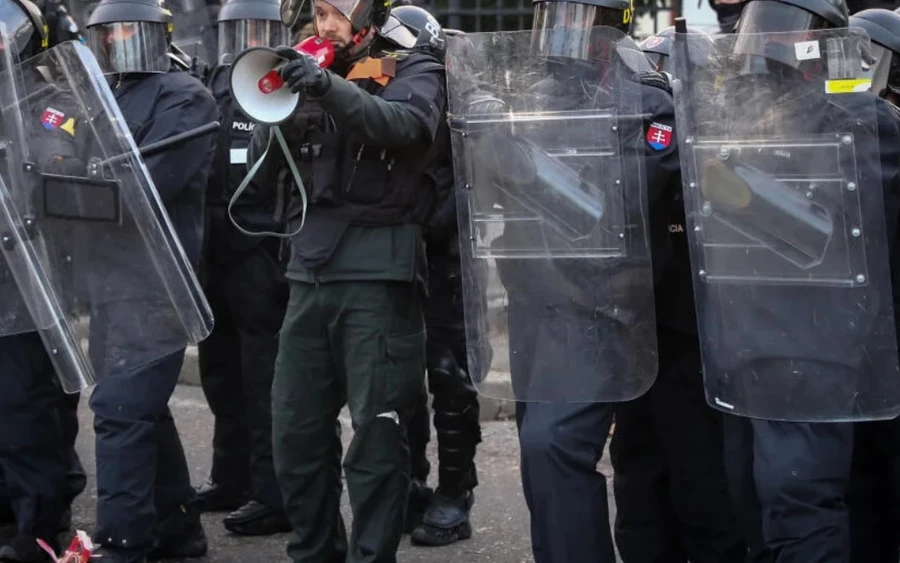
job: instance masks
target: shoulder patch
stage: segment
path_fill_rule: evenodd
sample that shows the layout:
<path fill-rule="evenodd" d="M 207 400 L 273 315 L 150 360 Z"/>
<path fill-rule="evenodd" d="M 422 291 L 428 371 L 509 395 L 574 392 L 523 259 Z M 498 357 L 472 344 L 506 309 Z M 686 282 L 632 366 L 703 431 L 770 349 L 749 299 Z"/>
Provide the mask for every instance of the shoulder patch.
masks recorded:
<path fill-rule="evenodd" d="M 59 128 L 64 131 L 74 138 L 75 135 L 75 126 L 76 124 L 75 119 L 71 117 Z"/>
<path fill-rule="evenodd" d="M 644 49 L 649 49 L 657 47 L 666 41 L 666 37 L 654 36 L 648 39 L 641 47 Z"/>
<path fill-rule="evenodd" d="M 44 129 L 49 130 L 53 130 L 58 128 L 63 124 L 65 117 L 64 113 L 50 107 L 47 107 L 43 112 L 41 118 L 41 122 Z"/>
<path fill-rule="evenodd" d="M 669 147 L 672 141 L 672 134 L 673 130 L 671 126 L 665 125 L 658 122 L 652 122 L 647 131 L 646 140 L 649 146 L 655 151 L 660 151 Z"/>

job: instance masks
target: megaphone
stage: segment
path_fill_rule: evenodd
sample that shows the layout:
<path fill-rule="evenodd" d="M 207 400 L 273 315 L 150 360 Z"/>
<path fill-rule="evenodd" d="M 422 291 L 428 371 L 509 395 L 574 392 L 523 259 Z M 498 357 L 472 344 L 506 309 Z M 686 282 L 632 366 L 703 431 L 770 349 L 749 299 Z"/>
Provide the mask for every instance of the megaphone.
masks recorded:
<path fill-rule="evenodd" d="M 265 125 L 278 125 L 287 119 L 295 110 L 301 101 L 300 94 L 291 92 L 285 85 L 278 72 L 281 65 L 286 61 L 270 47 L 255 47 L 242 51 L 234 61 L 230 74 L 230 88 L 233 99 L 241 110 L 252 120 Z M 334 62 L 335 52 L 333 44 L 323 37 L 311 36 L 293 47 L 295 51 L 308 53 L 314 57 L 322 68 L 327 68 Z"/>

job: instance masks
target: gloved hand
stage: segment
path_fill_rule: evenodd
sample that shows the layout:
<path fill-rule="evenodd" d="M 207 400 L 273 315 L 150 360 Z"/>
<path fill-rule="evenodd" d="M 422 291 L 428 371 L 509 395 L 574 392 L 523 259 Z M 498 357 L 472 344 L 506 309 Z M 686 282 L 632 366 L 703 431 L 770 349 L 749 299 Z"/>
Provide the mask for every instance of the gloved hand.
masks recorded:
<path fill-rule="evenodd" d="M 278 47 L 276 53 L 289 61 L 279 69 L 279 74 L 294 93 L 306 92 L 315 96 L 320 96 L 325 94 L 330 86 L 330 74 L 320 67 L 314 57 L 306 53 L 296 51 L 288 47 Z"/>

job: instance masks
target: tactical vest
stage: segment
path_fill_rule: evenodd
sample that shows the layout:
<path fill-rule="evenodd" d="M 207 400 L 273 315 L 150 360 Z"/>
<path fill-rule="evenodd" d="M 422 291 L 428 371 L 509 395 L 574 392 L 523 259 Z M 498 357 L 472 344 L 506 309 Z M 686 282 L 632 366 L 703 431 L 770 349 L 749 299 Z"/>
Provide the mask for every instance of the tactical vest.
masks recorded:
<path fill-rule="evenodd" d="M 207 190 L 207 204 L 212 205 L 227 205 L 247 173 L 247 159 L 248 149 L 255 123 L 245 115 L 233 100 L 229 86 L 229 66 L 217 66 L 210 75 L 208 87 L 215 98 L 220 114 L 221 126 L 219 130 L 219 136 Z M 235 204 L 240 207 L 273 205 L 252 182 Z"/>
<path fill-rule="evenodd" d="M 440 157 L 442 143 L 420 143 L 404 149 L 389 149 L 364 142 L 351 133 L 337 130 L 334 120 L 314 103 L 308 103 L 294 116 L 293 132 L 288 141 L 304 183 L 311 208 L 317 213 L 355 225 L 372 227 L 426 222 L 434 202 L 436 189 L 425 173 Z M 401 52 L 387 55 L 397 59 L 397 73 L 408 77 L 411 73 L 433 72 L 440 63 L 432 57 L 423 53 Z M 355 79 L 352 69 L 348 79 L 370 94 L 380 97 L 386 88 L 373 77 L 360 76 Z M 292 196 L 289 214 L 294 217 L 300 214 L 299 197 Z M 416 103 L 416 93 L 408 92 L 409 103 Z"/>

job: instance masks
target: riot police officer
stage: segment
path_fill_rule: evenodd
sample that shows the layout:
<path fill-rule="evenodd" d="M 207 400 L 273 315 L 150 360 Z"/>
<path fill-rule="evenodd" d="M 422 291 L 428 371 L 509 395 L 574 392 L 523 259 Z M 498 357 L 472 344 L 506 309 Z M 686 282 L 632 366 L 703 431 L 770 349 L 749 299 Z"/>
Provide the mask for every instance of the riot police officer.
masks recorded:
<path fill-rule="evenodd" d="M 635 400 L 621 403 L 616 410 L 616 426 L 610 445 L 617 513 L 615 525 L 616 547 L 626 563 L 687 560 L 725 563 L 742 560 L 746 548 L 737 528 L 733 507 L 728 500 L 722 445 L 722 415 L 706 406 L 702 383 L 702 369 L 691 280 L 690 258 L 685 231 L 684 205 L 680 189 L 663 194 L 669 201 L 666 217 L 661 212 L 654 220 L 664 221 L 672 254 L 662 269 L 655 296 L 659 361 L 658 379 L 648 392 Z M 674 73 L 671 57 L 675 28 L 671 27 L 643 41 L 640 46 L 653 67 L 659 72 Z M 704 44 L 696 40 L 693 57 L 708 56 L 699 46 L 712 50 L 712 41 Z M 688 29 L 701 37 L 704 32 Z"/>
<path fill-rule="evenodd" d="M 671 78 L 675 71 L 672 56 L 675 32 L 675 26 L 664 29 L 657 33 L 643 40 L 639 45 L 649 61 L 654 70 L 666 74 Z M 713 45 L 712 41 L 702 43 L 698 41 L 689 44 L 696 52 L 692 53 L 692 58 L 709 58 Z M 702 30 L 688 26 L 686 29 L 688 33 L 701 37 L 706 35 Z"/>
<path fill-rule="evenodd" d="M 433 493 L 426 484 L 430 466 L 425 451 L 430 432 L 427 393 L 423 394 L 409 428 L 413 483 L 406 526 L 414 543 L 422 545 L 445 545 L 470 536 L 469 512 L 474 500 L 472 489 L 478 484 L 474 459 L 477 445 L 481 440 L 478 397 L 468 373 L 461 271 L 459 254 L 456 206 L 449 128 L 445 122 L 439 128 L 435 149 L 445 156 L 431 169 L 427 171 L 424 180 L 439 196 L 425 226 L 426 252 L 429 270 L 428 298 L 425 304 L 425 319 L 427 336 L 426 357 L 429 390 L 433 396 L 434 423 L 438 439 L 439 479 L 437 491 Z M 446 52 L 446 35 L 437 20 L 422 7 L 406 5 L 393 8 L 389 20 L 380 33 L 405 48 L 432 52 L 443 62 Z"/>
<path fill-rule="evenodd" d="M 52 362 L 37 331 L 0 338 L 0 376 L 4 390 L 0 398 L 0 408 L 5 413 L 0 424 L 0 480 L 3 484 L 3 504 L 10 507 L 9 517 L 16 526 L 16 533 L 2 540 L 0 559 L 7 561 L 43 561 L 45 556 L 34 540 L 40 537 L 56 547 L 56 532 L 69 524 L 68 506 L 85 487 L 83 471 L 67 481 L 68 469 L 80 466 L 73 448 L 78 427 L 77 414 L 78 394 L 68 396 L 63 393 Z M 50 45 L 48 27 L 38 7 L 28 0 L 8 0 L 0 3 L 0 17 L 13 41 L 5 46 L 11 49 L 14 60 L 24 60 L 38 55 Z M 45 172 L 60 174 L 76 173 L 84 146 L 77 125 L 72 128 L 50 127 L 31 127 L 41 138 L 34 144 L 38 166 Z M 74 105 L 66 94 L 44 87 L 44 94 L 28 101 L 26 106 L 6 110 L 21 112 L 29 125 L 39 124 L 48 107 L 75 117 Z M 8 304 L 14 301 L 18 290 L 5 260 L 2 269 L 2 283 Z M 4 138 L 16 142 L 13 127 L 14 117 L 0 115 L 0 129 Z M 47 81 L 30 66 L 23 77 L 29 90 Z M 22 301 L 15 306 L 17 315 L 31 318 Z M 13 182 L 8 169 L 0 167 L 5 183 Z M 5 167 L 11 155 L 4 154 Z"/>
<path fill-rule="evenodd" d="M 852 562 L 887 563 L 900 558 L 900 541 L 896 533 L 900 520 L 900 475 L 896 470 L 900 452 L 900 420 L 896 420 L 856 423 L 854 430 L 853 459 L 847 501 L 849 512 Z M 850 17 L 850 26 L 865 30 L 872 42 L 868 60 L 864 61 L 869 69 L 873 82 L 871 90 L 882 98 L 880 108 L 885 115 L 885 121 L 890 121 L 889 115 L 900 119 L 898 104 L 900 97 L 900 14 L 885 9 L 873 8 L 861 11 Z M 893 249 L 892 265 L 893 287 L 897 288 L 900 274 L 897 257 L 898 248 L 895 242 Z M 894 309 L 896 317 L 899 302 L 894 291 Z"/>
<path fill-rule="evenodd" d="M 147 310 L 148 341 L 133 353 L 155 358 L 138 367 L 120 371 L 113 362 L 100 363 L 104 372 L 89 401 L 95 415 L 98 503 L 95 537 L 105 560 L 120 563 L 142 562 L 147 557 L 196 557 L 205 554 L 207 547 L 181 443 L 168 404 L 178 379 L 184 356 L 184 347 L 159 357 L 155 349 L 165 343 L 165 327 L 152 324 L 154 317 Z M 113 87 L 114 96 L 138 146 L 149 144 L 215 121 L 217 111 L 214 99 L 199 81 L 174 66 L 168 55 L 172 29 L 171 13 L 158 1 L 103 0 L 93 12 L 87 27 L 88 44 Z M 208 134 L 144 159 L 190 263 L 196 268 L 200 258 L 204 223 L 203 202 L 216 139 Z M 110 248 L 105 256 L 121 260 L 121 278 L 104 286 L 108 299 L 99 318 L 92 322 L 93 339 L 114 338 L 118 319 L 130 318 L 134 307 L 145 307 L 142 294 L 130 295 L 139 285 L 138 271 L 125 271 L 130 259 L 124 249 Z"/>
<path fill-rule="evenodd" d="M 239 509 L 224 519 L 225 528 L 242 535 L 262 535 L 291 530 L 285 517 L 272 463 L 271 442 L 271 385 L 277 347 L 277 337 L 287 302 L 287 284 L 283 276 L 277 239 L 248 236 L 237 229 L 229 218 L 228 204 L 246 174 L 246 154 L 254 124 L 233 102 L 229 87 L 229 73 L 234 56 L 250 46 L 285 46 L 289 40 L 287 29 L 281 22 L 279 4 L 273 0 L 231 0 L 219 12 L 219 61 L 212 71 L 207 85 L 216 99 L 223 119 L 206 201 L 207 220 L 202 275 L 204 288 L 217 322 L 211 336 L 199 345 L 200 376 L 205 394 L 215 417 L 212 470 L 208 482 L 198 488 L 198 499 L 203 510 Z M 235 221 L 248 229 L 276 230 L 274 195 L 251 182 L 231 210 Z"/>
<path fill-rule="evenodd" d="M 746 5 L 734 37 L 715 39 L 722 74 L 693 85 L 694 73 L 685 76 L 685 87 L 708 91 L 708 97 L 681 96 L 676 99 L 687 119 L 679 124 L 690 143 L 691 173 L 684 172 L 688 222 L 707 399 L 715 408 L 738 416 L 726 416 L 726 456 L 739 514 L 756 516 L 742 519 L 754 561 L 847 562 L 850 558 L 850 530 L 846 500 L 850 475 L 854 420 L 880 419 L 895 415 L 900 402 L 896 380 L 896 339 L 891 311 L 888 241 L 894 240 L 898 210 L 898 127 L 870 91 L 841 96 L 840 84 L 867 84 L 862 61 L 871 63 L 860 34 L 849 31 L 845 1 L 753 0 Z M 866 232 L 865 247 L 822 246 L 824 240 L 787 250 L 809 226 L 809 209 L 828 217 L 828 230 L 855 238 Z M 830 268 L 832 258 L 840 262 L 865 260 L 868 269 L 838 272 Z M 765 190 L 776 204 L 804 201 L 790 211 L 762 210 Z M 837 203 L 848 188 L 865 194 L 846 206 Z M 837 138 L 854 152 L 835 154 L 829 140 Z M 790 225 L 792 233 L 772 236 L 771 225 Z M 685 68 L 694 65 L 684 49 L 676 50 Z M 848 42 L 847 51 L 829 51 L 826 46 Z M 760 139 L 764 142 L 748 150 L 740 145 Z M 841 178 L 825 187 L 821 177 Z"/>
<path fill-rule="evenodd" d="M 530 513 L 533 555 L 538 563 L 615 561 L 604 476 L 596 471 L 614 417 L 615 402 L 631 400 L 647 391 L 656 376 L 656 348 L 653 317 L 654 267 L 663 267 L 669 259 L 667 221 L 679 183 L 673 103 L 664 77 L 653 70 L 629 37 L 634 6 L 628 1 L 595 0 L 584 2 L 536 1 L 532 32 L 471 35 L 472 46 L 452 44 L 450 68 L 451 113 L 464 129 L 460 140 L 465 201 L 466 221 L 460 223 L 460 246 L 467 269 L 464 285 L 469 343 L 489 340 L 493 334 L 508 333 L 508 357 L 519 433 L 523 489 Z M 498 285 L 506 290 L 501 311 L 479 305 L 485 292 L 496 295 Z M 507 347 L 497 339 L 490 365 L 502 371 L 500 350 Z M 477 386 L 483 371 L 470 364 Z M 479 273 L 472 264 L 486 263 L 487 272 Z M 627 241 L 630 248 L 624 255 L 618 241 Z"/>
<path fill-rule="evenodd" d="M 438 155 L 433 147 L 445 104 L 443 64 L 430 53 L 406 50 L 375 33 L 389 17 L 390 3 L 368 0 L 345 2 L 315 1 L 315 32 L 334 45 L 338 56 L 328 71 L 320 68 L 314 57 L 285 48 L 277 52 L 288 60 L 279 72 L 291 89 L 306 100 L 281 127 L 302 181 L 296 181 L 283 159 L 268 158 L 260 168 L 260 185 L 276 185 L 281 171 L 291 187 L 291 256 L 287 271 L 291 294 L 281 335 L 273 386 L 273 432 L 275 469 L 294 531 L 287 550 L 294 561 L 346 561 L 393 560 L 401 537 L 409 483 L 409 455 L 405 430 L 424 386 L 425 334 L 422 305 L 426 272 L 421 227 L 434 198 L 422 179 Z M 346 402 L 356 431 L 343 463 L 353 516 L 353 531 L 348 548 L 339 509 L 341 445 L 336 428 L 338 413 Z M 258 124 L 253 133 L 250 163 L 255 163 L 276 131 Z M 293 27 L 303 11 L 302 1 L 282 6 L 286 25 Z M 303 183 L 309 204 L 297 192 Z"/>

